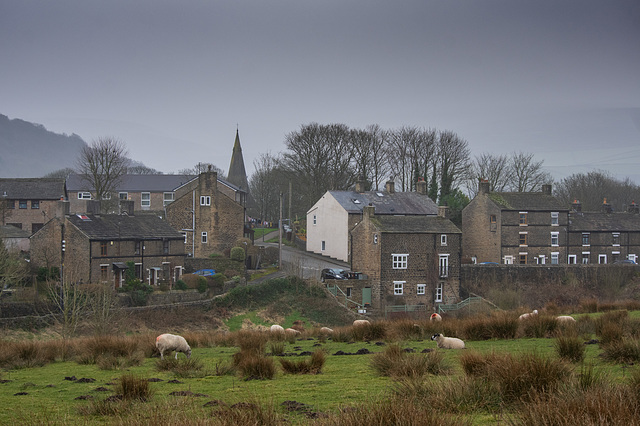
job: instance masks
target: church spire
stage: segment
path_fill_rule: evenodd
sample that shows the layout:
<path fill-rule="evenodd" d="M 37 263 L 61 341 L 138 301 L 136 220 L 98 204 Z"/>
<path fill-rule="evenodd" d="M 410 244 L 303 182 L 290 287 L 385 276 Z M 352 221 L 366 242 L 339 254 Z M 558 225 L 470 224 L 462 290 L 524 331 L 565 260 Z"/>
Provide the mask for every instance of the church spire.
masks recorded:
<path fill-rule="evenodd" d="M 243 158 L 241 144 L 240 146 L 239 131 L 237 127 L 236 134 L 227 180 L 229 182 L 248 192 L 248 182 Z"/>

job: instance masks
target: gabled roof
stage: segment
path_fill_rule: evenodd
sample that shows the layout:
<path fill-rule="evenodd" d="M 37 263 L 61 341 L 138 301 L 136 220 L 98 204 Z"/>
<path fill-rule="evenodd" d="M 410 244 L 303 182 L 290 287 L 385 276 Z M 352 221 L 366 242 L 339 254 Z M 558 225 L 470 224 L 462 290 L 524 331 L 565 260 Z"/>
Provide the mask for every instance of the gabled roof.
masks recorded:
<path fill-rule="evenodd" d="M 391 233 L 434 233 L 461 234 L 461 230 L 448 219 L 438 216 L 396 216 L 388 215 L 379 217 L 376 210 L 376 214 L 371 220 L 382 232 Z"/>
<path fill-rule="evenodd" d="M 570 231 L 576 231 L 599 232 L 608 231 L 629 231 L 636 232 L 640 231 L 640 215 L 631 213 L 625 213 L 621 212 L 608 214 L 603 212 L 582 212 L 580 213 L 571 213 L 569 218 L 570 222 Z"/>
<path fill-rule="evenodd" d="M 185 237 L 174 229 L 165 221 L 154 215 L 142 215 L 138 216 L 118 215 L 72 215 L 67 218 L 73 225 L 86 235 L 89 239 L 96 240 L 106 239 L 111 240 L 122 240 L 143 239 L 147 240 L 156 239 L 182 239 Z"/>
<path fill-rule="evenodd" d="M 141 174 L 127 174 L 122 177 L 120 185 L 116 188 L 118 192 L 172 192 L 176 188 L 193 179 L 195 176 L 187 175 L 163 175 Z M 67 179 L 67 189 L 70 191 L 91 191 L 95 188 L 90 188 L 86 180 L 83 179 L 82 175 L 72 174 Z"/>
<path fill-rule="evenodd" d="M 6 192 L 6 199 L 21 199 L 44 200 L 58 200 L 62 197 L 66 197 L 65 180 L 60 178 L 0 178 L 0 197 L 4 197 Z"/>
<path fill-rule="evenodd" d="M 530 210 L 555 211 L 559 211 L 568 210 L 568 206 L 566 206 L 553 196 L 542 192 L 491 192 L 487 196 L 502 208 L 502 210 L 517 210 L 526 211 Z"/>
<path fill-rule="evenodd" d="M 328 191 L 345 210 L 349 213 L 361 213 L 364 207 L 370 204 L 374 206 L 376 215 L 437 215 L 438 211 L 438 207 L 428 196 L 415 192 L 395 192 L 391 193 L 384 191 L 369 191 L 360 193 L 355 191 Z"/>

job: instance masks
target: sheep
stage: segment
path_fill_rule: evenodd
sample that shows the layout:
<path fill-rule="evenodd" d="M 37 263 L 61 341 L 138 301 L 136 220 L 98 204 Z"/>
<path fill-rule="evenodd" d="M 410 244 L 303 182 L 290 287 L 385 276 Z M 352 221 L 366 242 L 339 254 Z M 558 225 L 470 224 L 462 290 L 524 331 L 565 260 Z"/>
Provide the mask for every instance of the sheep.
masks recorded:
<path fill-rule="evenodd" d="M 432 313 L 430 317 L 430 321 L 442 321 L 442 317 L 437 313 Z"/>
<path fill-rule="evenodd" d="M 539 311 L 535 310 L 534 311 L 530 313 L 526 313 L 519 316 L 519 320 L 524 320 L 529 319 L 533 316 L 538 314 L 538 312 Z"/>
<path fill-rule="evenodd" d="M 556 317 L 556 321 L 561 324 L 575 323 L 576 321 L 574 317 L 568 316 L 562 315 L 564 316 L 560 316 Z"/>
<path fill-rule="evenodd" d="M 295 329 L 291 328 L 288 328 L 284 330 L 285 334 L 288 335 L 292 336 L 296 336 L 301 334 L 301 332 Z"/>
<path fill-rule="evenodd" d="M 183 352 L 186 356 L 188 360 L 191 355 L 191 349 L 186 340 L 182 336 L 170 334 L 160 334 L 156 339 L 156 347 L 160 353 L 162 359 L 164 359 L 164 354 L 165 352 L 169 353 L 175 350 L 175 359 L 177 360 L 178 356 L 178 352 Z"/>
<path fill-rule="evenodd" d="M 331 328 L 327 327 L 323 327 L 320 329 L 320 333 L 323 334 L 332 334 L 333 332 L 333 330 Z"/>
<path fill-rule="evenodd" d="M 356 320 L 353 322 L 353 326 L 369 326 L 371 323 L 367 320 Z"/>
<path fill-rule="evenodd" d="M 431 338 L 431 340 L 436 341 L 438 348 L 449 349 L 465 349 L 465 342 L 458 338 L 446 337 L 442 334 L 436 333 Z"/>
<path fill-rule="evenodd" d="M 272 333 L 279 333 L 283 334 L 285 333 L 285 329 L 282 326 L 275 324 L 270 327 L 271 334 Z"/>

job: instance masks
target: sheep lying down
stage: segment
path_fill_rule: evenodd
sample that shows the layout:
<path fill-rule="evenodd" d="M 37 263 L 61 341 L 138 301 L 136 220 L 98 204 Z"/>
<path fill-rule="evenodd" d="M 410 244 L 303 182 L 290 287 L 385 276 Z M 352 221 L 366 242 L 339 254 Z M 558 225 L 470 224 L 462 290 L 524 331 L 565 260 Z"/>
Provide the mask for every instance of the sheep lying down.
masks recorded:
<path fill-rule="evenodd" d="M 181 336 L 170 334 L 160 334 L 156 339 L 156 346 L 161 355 L 161 359 L 164 359 L 164 354 L 165 352 L 169 354 L 173 351 L 175 351 L 175 359 L 179 358 L 178 357 L 178 352 L 181 352 L 185 354 L 187 358 L 190 358 L 191 353 L 191 349 L 185 339 Z"/>
<path fill-rule="evenodd" d="M 465 349 L 465 343 L 461 339 L 452 337 L 446 337 L 442 334 L 436 333 L 431 338 L 431 340 L 436 341 L 438 348 L 447 349 Z"/>

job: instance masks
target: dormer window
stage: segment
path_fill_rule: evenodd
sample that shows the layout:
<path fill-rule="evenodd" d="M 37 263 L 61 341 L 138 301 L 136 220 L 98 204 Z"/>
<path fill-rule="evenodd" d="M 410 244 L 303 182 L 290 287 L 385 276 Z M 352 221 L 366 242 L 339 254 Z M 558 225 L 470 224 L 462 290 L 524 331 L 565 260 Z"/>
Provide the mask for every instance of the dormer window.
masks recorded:
<path fill-rule="evenodd" d="M 361 203 L 360 200 L 356 199 L 353 199 L 353 203 L 355 204 L 359 204 Z"/>

